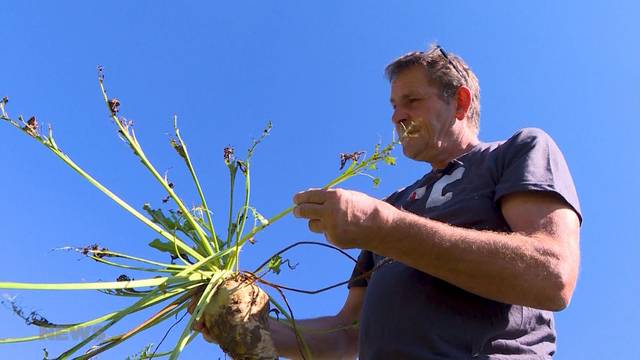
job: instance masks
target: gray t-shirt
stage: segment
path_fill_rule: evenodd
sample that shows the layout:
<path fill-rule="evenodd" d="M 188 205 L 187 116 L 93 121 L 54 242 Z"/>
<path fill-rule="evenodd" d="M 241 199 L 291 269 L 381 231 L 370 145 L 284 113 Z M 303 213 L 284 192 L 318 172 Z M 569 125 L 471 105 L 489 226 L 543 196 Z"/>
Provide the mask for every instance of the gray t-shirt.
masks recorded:
<path fill-rule="evenodd" d="M 360 324 L 359 357 L 364 360 L 381 359 L 548 359 L 555 353 L 555 336 L 553 313 L 518 305 L 504 304 L 475 295 L 437 278 L 396 261 L 380 266 L 368 279 L 354 280 L 350 286 L 367 286 Z M 524 191 L 542 191 L 554 194 L 571 206 L 581 219 L 578 197 L 566 163 L 555 142 L 543 130 L 528 128 L 519 131 L 505 142 L 480 143 L 469 152 L 452 161 L 445 169 L 431 172 L 413 184 L 389 196 L 386 201 L 403 210 L 459 227 L 506 232 L 512 232 L 501 212 L 500 199 L 507 194 Z M 385 259 L 368 251 L 362 251 L 352 277 L 356 277 Z"/>

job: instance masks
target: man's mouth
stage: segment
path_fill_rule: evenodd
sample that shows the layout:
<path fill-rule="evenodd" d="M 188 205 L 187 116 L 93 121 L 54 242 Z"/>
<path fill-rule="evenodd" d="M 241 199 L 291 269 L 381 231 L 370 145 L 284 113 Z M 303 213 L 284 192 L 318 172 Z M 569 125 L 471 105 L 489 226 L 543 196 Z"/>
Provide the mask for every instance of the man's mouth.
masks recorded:
<path fill-rule="evenodd" d="M 400 122 L 400 127 L 398 130 L 399 135 L 401 139 L 406 138 L 416 137 L 419 131 L 418 130 L 414 124 L 416 124 L 412 121 L 402 121 L 404 122 Z"/>

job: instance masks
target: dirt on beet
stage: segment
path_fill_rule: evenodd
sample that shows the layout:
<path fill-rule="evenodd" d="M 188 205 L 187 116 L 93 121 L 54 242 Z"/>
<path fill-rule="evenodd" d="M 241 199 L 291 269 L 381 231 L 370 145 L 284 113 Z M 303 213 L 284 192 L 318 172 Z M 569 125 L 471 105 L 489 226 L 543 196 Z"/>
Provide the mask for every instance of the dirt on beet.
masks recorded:
<path fill-rule="evenodd" d="M 204 312 L 204 320 L 209 333 L 218 343 L 224 352 L 236 360 L 256 360 L 279 359 L 274 344 L 269 332 L 268 318 L 269 308 L 269 296 L 257 286 L 252 278 L 242 274 L 240 274 L 232 278 L 225 280 L 216 291 Z"/>

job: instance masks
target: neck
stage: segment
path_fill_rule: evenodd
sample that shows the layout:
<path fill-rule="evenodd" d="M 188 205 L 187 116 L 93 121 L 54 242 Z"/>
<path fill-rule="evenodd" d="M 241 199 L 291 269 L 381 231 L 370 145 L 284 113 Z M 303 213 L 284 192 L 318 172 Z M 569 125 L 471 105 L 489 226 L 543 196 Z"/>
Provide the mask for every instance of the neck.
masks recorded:
<path fill-rule="evenodd" d="M 464 135 L 459 138 L 455 139 L 450 143 L 441 151 L 438 159 L 434 159 L 434 161 L 430 162 L 433 169 L 443 169 L 453 160 L 468 152 L 479 143 L 479 140 L 475 134 L 467 134 L 466 136 Z"/>

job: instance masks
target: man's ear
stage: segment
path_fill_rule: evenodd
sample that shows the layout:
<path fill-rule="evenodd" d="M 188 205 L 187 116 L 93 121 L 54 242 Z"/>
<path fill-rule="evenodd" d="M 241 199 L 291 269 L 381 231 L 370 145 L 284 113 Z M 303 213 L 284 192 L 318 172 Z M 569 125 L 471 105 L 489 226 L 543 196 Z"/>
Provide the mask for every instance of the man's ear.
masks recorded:
<path fill-rule="evenodd" d="M 455 115 L 457 120 L 464 120 L 470 107 L 471 101 L 471 93 L 468 87 L 464 86 L 460 86 L 457 90 L 456 95 L 456 110 Z"/>

